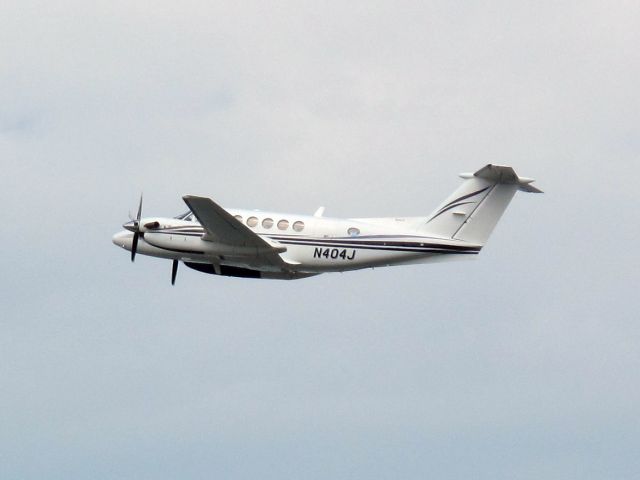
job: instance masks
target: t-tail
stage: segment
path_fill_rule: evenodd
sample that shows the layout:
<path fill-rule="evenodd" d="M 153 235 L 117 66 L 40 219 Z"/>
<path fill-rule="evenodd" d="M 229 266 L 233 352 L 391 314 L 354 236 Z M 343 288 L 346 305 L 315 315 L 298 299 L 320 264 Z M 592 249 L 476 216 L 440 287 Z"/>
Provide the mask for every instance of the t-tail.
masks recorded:
<path fill-rule="evenodd" d="M 484 245 L 517 190 L 534 193 L 543 193 L 531 184 L 533 179 L 519 177 L 511 167 L 494 165 L 489 164 L 472 174 L 460 174 L 465 180 L 462 185 L 437 208 L 418 229 L 421 234 L 443 238 L 458 240 L 479 245 Z"/>

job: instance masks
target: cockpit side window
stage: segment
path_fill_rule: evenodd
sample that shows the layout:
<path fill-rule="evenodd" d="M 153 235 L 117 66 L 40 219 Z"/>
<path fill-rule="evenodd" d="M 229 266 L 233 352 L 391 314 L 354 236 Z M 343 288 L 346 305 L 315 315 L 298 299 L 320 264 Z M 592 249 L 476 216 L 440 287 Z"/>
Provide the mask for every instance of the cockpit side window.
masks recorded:
<path fill-rule="evenodd" d="M 192 212 L 190 211 L 188 211 L 174 217 L 176 219 L 180 220 L 184 220 L 190 215 L 192 215 Z"/>

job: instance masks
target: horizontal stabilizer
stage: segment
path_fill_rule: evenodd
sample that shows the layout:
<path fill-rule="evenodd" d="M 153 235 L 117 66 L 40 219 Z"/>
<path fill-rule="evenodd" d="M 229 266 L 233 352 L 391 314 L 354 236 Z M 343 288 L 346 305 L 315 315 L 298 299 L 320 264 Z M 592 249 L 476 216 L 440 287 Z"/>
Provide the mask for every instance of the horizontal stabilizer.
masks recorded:
<path fill-rule="evenodd" d="M 543 192 L 530 184 L 535 181 L 534 179 L 518 176 L 512 167 L 507 166 L 495 165 L 489 164 L 472 174 L 470 173 L 465 173 L 460 175 L 461 178 L 468 179 L 475 177 L 484 179 L 493 184 L 517 185 L 519 190 L 531 193 L 543 193 Z"/>

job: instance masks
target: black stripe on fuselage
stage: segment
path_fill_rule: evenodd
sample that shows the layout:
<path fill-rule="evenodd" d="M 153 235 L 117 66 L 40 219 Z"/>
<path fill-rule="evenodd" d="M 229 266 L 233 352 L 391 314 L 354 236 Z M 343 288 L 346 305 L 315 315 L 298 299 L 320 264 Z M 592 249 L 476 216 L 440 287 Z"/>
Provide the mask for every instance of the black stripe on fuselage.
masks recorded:
<path fill-rule="evenodd" d="M 352 244 L 338 244 L 334 243 L 330 244 L 310 241 L 281 241 L 280 243 L 287 245 L 291 245 L 310 246 L 328 248 L 345 248 L 357 250 L 360 249 L 367 250 L 390 251 L 398 252 L 421 253 L 455 254 L 478 254 L 480 250 L 453 250 L 441 248 L 425 247 L 401 247 L 385 246 L 381 244 L 375 245 L 376 244 L 366 245 L 360 244 L 356 245 Z"/>
<path fill-rule="evenodd" d="M 151 230 L 147 233 L 158 234 L 173 235 L 177 235 L 197 237 L 201 237 L 205 230 L 195 231 L 186 231 L 184 230 L 178 231 L 166 229 L 164 230 Z"/>
<path fill-rule="evenodd" d="M 396 238 L 400 237 L 417 238 L 413 236 L 387 236 L 383 235 L 360 237 L 317 238 L 297 235 L 273 235 L 261 234 L 283 244 L 358 249 L 368 249 L 425 253 L 463 253 L 478 254 L 482 247 L 459 245 L 450 245 L 431 242 L 415 242 L 385 241 L 384 238 Z M 180 235 L 198 237 L 203 233 L 194 233 L 183 231 L 173 231 L 166 229 L 164 230 L 156 230 L 148 233 L 159 233 L 169 235 Z M 204 254 L 204 252 L 182 250 L 157 247 L 177 252 Z M 365 240 L 365 238 L 376 238 L 379 240 Z M 152 243 L 147 241 L 150 245 L 157 246 Z"/>
<path fill-rule="evenodd" d="M 280 242 L 292 244 L 298 243 L 305 244 L 310 243 L 325 246 L 346 246 L 350 248 L 356 248 L 368 246 L 387 247 L 397 247 L 412 248 L 416 249 L 421 248 L 433 250 L 434 249 L 465 252 L 469 251 L 474 252 L 479 251 L 482 247 L 457 245 L 453 245 L 425 242 L 409 242 L 387 241 L 372 241 L 349 239 L 330 239 L 308 238 L 277 238 L 271 237 Z"/>

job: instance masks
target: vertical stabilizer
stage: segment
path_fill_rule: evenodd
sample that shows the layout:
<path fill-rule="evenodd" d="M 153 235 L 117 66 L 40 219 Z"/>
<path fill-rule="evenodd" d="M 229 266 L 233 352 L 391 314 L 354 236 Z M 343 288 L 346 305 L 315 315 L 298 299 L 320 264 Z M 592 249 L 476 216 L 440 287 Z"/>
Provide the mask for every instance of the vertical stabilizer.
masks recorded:
<path fill-rule="evenodd" d="M 481 245 L 485 243 L 517 190 L 538 193 L 542 192 L 531 185 L 533 179 L 518 177 L 512 167 L 492 165 L 488 165 L 472 174 L 461 174 L 465 180 L 462 185 L 436 209 L 418 229 L 423 234 L 458 240 Z"/>

